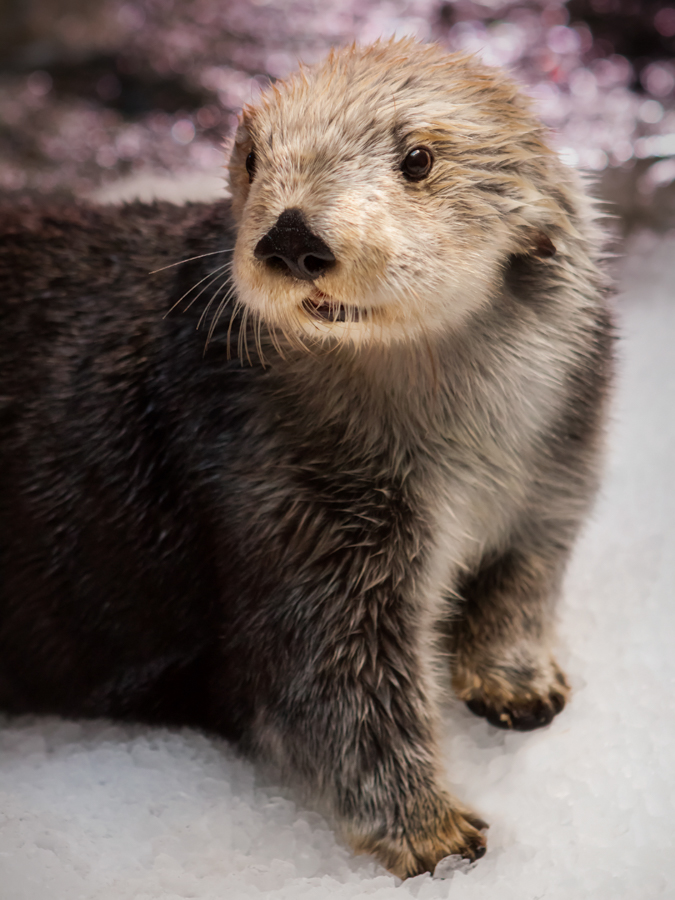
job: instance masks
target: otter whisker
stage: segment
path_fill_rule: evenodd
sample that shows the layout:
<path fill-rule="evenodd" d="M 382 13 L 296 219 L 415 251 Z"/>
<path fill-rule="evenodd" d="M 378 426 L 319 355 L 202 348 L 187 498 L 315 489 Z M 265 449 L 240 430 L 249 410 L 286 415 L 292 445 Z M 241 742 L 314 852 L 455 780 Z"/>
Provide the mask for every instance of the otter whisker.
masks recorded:
<path fill-rule="evenodd" d="M 281 358 L 284 358 L 278 339 L 276 332 L 276 324 L 268 322 L 264 315 L 260 314 L 261 327 L 263 325 L 267 328 L 267 333 L 273 349 Z"/>
<path fill-rule="evenodd" d="M 214 270 L 213 274 L 214 276 L 195 297 L 192 298 L 183 311 L 183 312 L 187 312 L 195 302 L 217 279 L 220 273 L 218 270 Z M 221 284 L 225 283 L 230 276 L 230 273 L 228 272 Z M 221 270 L 226 267 L 230 267 L 230 263 L 226 263 L 224 267 L 220 267 Z M 210 300 L 206 308 L 208 308 L 211 302 Z M 215 291 L 217 292 L 220 288 Z"/>
<path fill-rule="evenodd" d="M 243 366 L 244 364 L 244 352 L 246 353 L 246 357 L 250 367 L 252 365 L 248 349 L 247 336 L 249 311 L 248 307 L 243 307 L 242 321 L 239 334 L 238 347 L 238 355 Z"/>
<path fill-rule="evenodd" d="M 247 324 L 248 311 L 248 307 L 241 303 L 238 310 L 241 314 L 238 334 L 237 337 L 237 356 L 242 364 L 244 363 L 243 354 L 244 330 Z"/>
<path fill-rule="evenodd" d="M 303 333 L 301 315 L 298 309 L 295 307 L 289 315 L 290 321 L 284 323 L 282 327 L 285 340 L 289 343 L 291 347 L 303 352 L 308 352 L 310 348 L 308 346 L 306 340 L 308 336 Z M 286 325 L 290 327 L 290 331 L 286 330 Z"/>
<path fill-rule="evenodd" d="M 283 359 L 285 359 L 277 334 L 276 326 L 270 325 L 268 328 L 268 333 L 274 349 L 279 355 Z"/>
<path fill-rule="evenodd" d="M 265 368 L 265 358 L 262 347 L 261 333 L 262 325 L 262 321 L 259 315 L 256 315 L 254 323 L 254 332 L 256 349 L 262 366 Z"/>
<path fill-rule="evenodd" d="M 205 354 L 212 338 L 221 315 L 223 311 L 234 295 L 235 291 L 234 285 L 233 287 L 232 285 L 220 302 L 215 312 L 209 327 L 205 344 L 204 352 Z M 208 310 L 208 306 L 200 319 L 200 324 L 204 316 Z M 211 303 L 214 298 L 212 297 L 208 305 L 210 308 Z M 229 329 L 228 331 L 228 341 L 229 339 Z"/>
<path fill-rule="evenodd" d="M 233 251 L 234 247 L 206 253 L 173 263 L 151 271 L 147 274 L 152 275 L 170 268 L 178 266 L 186 263 L 204 258 L 212 255 L 216 255 Z"/>
<path fill-rule="evenodd" d="M 220 282 L 220 283 L 212 294 L 203 310 L 197 323 L 196 330 L 200 330 L 205 318 L 209 311 L 216 297 L 227 283 L 227 277 Z"/>
<path fill-rule="evenodd" d="M 199 319 L 197 326 L 197 330 L 199 330 L 215 298 L 227 283 L 231 273 L 228 273 L 218 286 L 211 296 Z M 232 283 L 228 288 L 229 294 L 234 293 L 235 287 Z"/>
<path fill-rule="evenodd" d="M 243 307 L 243 302 L 239 299 L 237 299 L 231 316 L 227 334 L 227 360 L 231 359 L 230 345 L 232 329 L 235 319 Z M 210 339 L 211 329 L 209 335 L 207 338 L 207 344 Z M 211 328 L 215 328 L 215 323 L 212 322 Z"/>
<path fill-rule="evenodd" d="M 205 281 L 210 278 L 213 279 L 195 296 L 190 302 L 184 311 L 187 311 L 194 302 L 216 279 L 218 277 L 218 273 L 230 263 L 226 263 L 210 272 L 183 294 L 171 307 L 165 314 L 163 318 L 167 317 L 182 301 L 186 297 L 194 290 Z"/>

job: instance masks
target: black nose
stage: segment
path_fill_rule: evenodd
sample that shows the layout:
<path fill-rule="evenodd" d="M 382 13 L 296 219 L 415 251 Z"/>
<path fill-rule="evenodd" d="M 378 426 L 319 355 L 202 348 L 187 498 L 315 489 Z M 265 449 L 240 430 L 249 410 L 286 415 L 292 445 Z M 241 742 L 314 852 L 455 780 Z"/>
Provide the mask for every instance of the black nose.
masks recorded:
<path fill-rule="evenodd" d="M 256 258 L 266 263 L 268 267 L 303 280 L 312 281 L 319 277 L 335 264 L 335 257 L 324 241 L 310 230 L 300 209 L 292 208 L 284 211 L 271 229 L 258 243 L 254 252 Z"/>

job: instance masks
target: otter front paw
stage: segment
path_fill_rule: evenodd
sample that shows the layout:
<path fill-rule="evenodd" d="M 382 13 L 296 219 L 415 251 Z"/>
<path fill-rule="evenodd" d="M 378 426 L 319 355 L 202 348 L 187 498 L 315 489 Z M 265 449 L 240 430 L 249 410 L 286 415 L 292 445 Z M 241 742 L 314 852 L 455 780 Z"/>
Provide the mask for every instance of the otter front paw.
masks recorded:
<path fill-rule="evenodd" d="M 472 673 L 459 666 L 452 681 L 457 694 L 474 714 L 484 717 L 493 725 L 500 728 L 527 731 L 548 725 L 564 707 L 569 693 L 569 687 L 563 674 L 552 659 L 547 665 L 539 667 L 516 667 L 504 665 L 480 666 L 477 672 Z"/>
<path fill-rule="evenodd" d="M 350 841 L 356 853 L 369 853 L 375 856 L 389 871 L 403 879 L 426 872 L 433 872 L 438 862 L 448 856 L 458 855 L 471 861 L 481 858 L 486 853 L 486 839 L 482 832 L 488 825 L 476 815 L 462 807 L 449 806 L 437 818 L 424 825 L 410 825 L 395 836 L 382 835 L 360 836 L 351 836 Z"/>
<path fill-rule="evenodd" d="M 514 699 L 503 705 L 490 705 L 481 699 L 466 700 L 466 704 L 470 711 L 478 716 L 485 717 L 489 723 L 497 727 L 522 731 L 530 731 L 549 724 L 552 720 L 563 708 L 565 704 L 565 699 L 563 695 L 556 692 L 551 694 L 545 699 L 540 698 Z"/>

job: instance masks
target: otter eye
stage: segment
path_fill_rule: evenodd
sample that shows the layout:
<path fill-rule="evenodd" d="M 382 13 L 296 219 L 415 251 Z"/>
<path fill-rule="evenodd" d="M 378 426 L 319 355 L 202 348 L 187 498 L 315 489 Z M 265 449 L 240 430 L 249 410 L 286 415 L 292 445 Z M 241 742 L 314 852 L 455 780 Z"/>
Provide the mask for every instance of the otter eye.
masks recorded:
<path fill-rule="evenodd" d="M 412 181 L 418 181 L 424 179 L 430 172 L 434 161 L 432 153 L 427 147 L 416 147 L 409 152 L 402 163 L 401 169 L 405 177 Z"/>
<path fill-rule="evenodd" d="M 255 151 L 251 150 L 248 154 L 246 158 L 245 164 L 249 177 L 249 184 L 253 181 L 256 165 L 256 158 Z"/>

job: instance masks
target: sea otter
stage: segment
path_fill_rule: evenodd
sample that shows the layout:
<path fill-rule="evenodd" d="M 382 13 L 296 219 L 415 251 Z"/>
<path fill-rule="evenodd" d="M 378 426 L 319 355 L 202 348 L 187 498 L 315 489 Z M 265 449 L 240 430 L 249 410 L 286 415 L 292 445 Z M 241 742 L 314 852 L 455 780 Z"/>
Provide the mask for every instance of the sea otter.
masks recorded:
<path fill-rule="evenodd" d="M 229 164 L 232 198 L 208 205 L 133 204 L 118 208 L 32 200 L 3 202 L 0 217 L 0 709 L 194 724 L 227 735 L 246 751 L 285 767 L 327 801 L 354 849 L 373 853 L 400 877 L 426 871 L 450 853 L 476 859 L 485 852 L 485 823 L 447 792 L 437 745 L 439 665 L 447 666 L 457 695 L 496 726 L 526 730 L 548 723 L 563 707 L 569 688 L 552 655 L 553 607 L 571 548 L 596 491 L 612 356 L 606 282 L 598 266 L 602 236 L 577 174 L 560 163 L 521 91 L 502 72 L 408 39 L 347 48 L 273 86 L 242 113 Z"/>

